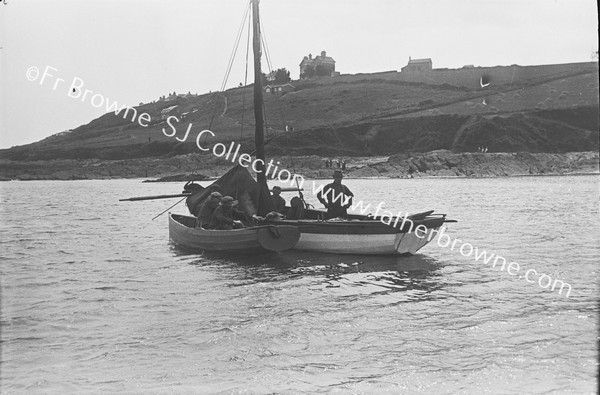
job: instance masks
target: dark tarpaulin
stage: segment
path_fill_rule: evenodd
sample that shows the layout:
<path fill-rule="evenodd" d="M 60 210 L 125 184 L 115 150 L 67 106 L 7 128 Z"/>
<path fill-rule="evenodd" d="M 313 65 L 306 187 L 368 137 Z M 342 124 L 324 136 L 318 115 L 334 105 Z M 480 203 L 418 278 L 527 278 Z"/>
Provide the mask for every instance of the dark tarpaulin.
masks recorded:
<path fill-rule="evenodd" d="M 203 204 L 212 192 L 218 191 L 224 196 L 230 196 L 239 201 L 238 209 L 245 212 L 250 215 L 257 214 L 263 216 L 274 210 L 269 191 L 266 184 L 260 188 L 258 183 L 252 176 L 247 168 L 236 165 L 210 186 L 187 197 L 186 204 L 191 214 L 197 216 Z M 214 189 L 217 184 L 220 188 Z"/>

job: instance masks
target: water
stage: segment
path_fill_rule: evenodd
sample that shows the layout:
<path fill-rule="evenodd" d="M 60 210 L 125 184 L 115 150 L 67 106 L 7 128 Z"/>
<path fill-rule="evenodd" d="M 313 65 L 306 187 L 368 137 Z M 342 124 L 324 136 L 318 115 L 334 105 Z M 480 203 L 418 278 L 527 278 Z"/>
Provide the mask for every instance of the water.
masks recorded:
<path fill-rule="evenodd" d="M 128 392 L 141 393 L 292 393 L 296 392 L 371 393 L 503 393 L 592 392 L 596 390 L 599 273 L 598 176 L 568 176 L 488 179 L 344 180 L 358 198 L 398 211 L 417 212 L 434 209 L 460 221 L 449 226 L 448 235 L 521 264 L 519 276 L 513 276 L 433 243 L 413 257 L 342 256 L 292 252 L 275 255 L 235 257 L 185 254 L 168 243 L 167 216 L 150 219 L 176 201 L 118 202 L 123 197 L 180 192 L 180 184 L 141 184 L 139 180 L 48 182 L 6 182 L 1 184 L 2 348 L 0 382 L 2 393 Z M 520 275 L 529 267 L 572 285 L 570 297 L 526 282 Z M 186 212 L 182 204 L 173 211 Z"/>

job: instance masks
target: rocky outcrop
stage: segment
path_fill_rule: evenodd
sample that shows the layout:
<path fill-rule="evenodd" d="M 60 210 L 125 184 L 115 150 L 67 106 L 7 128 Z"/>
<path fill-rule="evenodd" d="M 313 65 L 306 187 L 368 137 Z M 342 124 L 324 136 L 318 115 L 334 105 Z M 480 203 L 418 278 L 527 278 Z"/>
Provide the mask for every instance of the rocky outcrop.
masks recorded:
<path fill-rule="evenodd" d="M 435 177 L 495 177 L 500 176 L 587 173 L 599 173 L 599 153 L 595 151 L 589 152 L 549 153 L 455 153 L 445 150 L 438 150 L 425 153 L 401 153 L 386 157 L 346 157 L 346 177 L 353 178 L 380 177 L 394 178 Z M 150 178 L 169 177 L 165 180 L 190 180 L 190 174 L 202 174 L 203 179 L 218 177 L 225 173 L 234 164 L 221 159 L 207 156 L 189 155 L 181 155 L 165 159 L 145 158 L 109 161 L 91 160 L 61 160 L 26 162 L 0 161 L 0 180 L 63 180 L 129 178 Z M 278 163 L 278 167 L 308 178 L 330 178 L 334 169 L 325 167 L 325 159 L 315 155 L 291 157 L 274 157 L 272 163 Z"/>
<path fill-rule="evenodd" d="M 455 153 L 445 150 L 439 150 L 421 154 L 408 154 L 404 153 L 391 156 L 387 162 L 389 175 L 402 176 L 475 176 L 484 177 L 522 175 L 557 174 L 562 174 L 579 172 L 588 173 L 598 173 L 599 152 L 543 153 Z"/>

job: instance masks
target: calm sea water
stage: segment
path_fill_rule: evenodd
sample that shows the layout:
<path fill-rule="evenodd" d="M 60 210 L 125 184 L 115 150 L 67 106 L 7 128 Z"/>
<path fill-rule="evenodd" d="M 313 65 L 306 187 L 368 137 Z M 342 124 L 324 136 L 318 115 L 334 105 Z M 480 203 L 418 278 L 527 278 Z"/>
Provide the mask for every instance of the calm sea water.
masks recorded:
<path fill-rule="evenodd" d="M 598 175 L 486 179 L 344 180 L 357 197 L 371 203 L 385 202 L 385 208 L 413 212 L 434 209 L 460 221 L 449 226 L 448 234 L 521 265 L 569 283 L 573 288 L 569 298 L 441 247 L 434 242 L 412 257 L 343 256 L 290 252 L 274 255 L 232 257 L 186 254 L 169 244 L 166 214 L 151 222 L 151 218 L 177 201 L 117 202 L 123 197 L 180 192 L 180 184 L 142 184 L 139 180 L 1 183 L 1 283 L 2 287 L 0 388 L 3 393 L 79 393 L 83 392 L 172 393 L 386 393 L 588 393 L 596 391 L 599 275 Z M 172 211 L 186 212 L 183 203 Z"/>

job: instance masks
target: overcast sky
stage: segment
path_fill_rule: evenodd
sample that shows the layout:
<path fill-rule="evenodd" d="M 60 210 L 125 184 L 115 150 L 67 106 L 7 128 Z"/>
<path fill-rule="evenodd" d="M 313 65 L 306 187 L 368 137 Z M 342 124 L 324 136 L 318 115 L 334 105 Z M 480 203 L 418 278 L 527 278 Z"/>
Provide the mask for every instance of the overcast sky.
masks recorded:
<path fill-rule="evenodd" d="M 121 104 L 135 105 L 153 100 L 170 92 L 206 93 L 220 88 L 248 0 L 5 0 L 7 4 L 0 4 L 0 71 L 2 87 L 0 99 L 0 148 L 35 142 L 52 134 L 86 124 L 107 111 L 93 106 L 88 98 L 84 101 L 66 96 L 75 76 L 85 83 L 83 87 Z M 342 73 L 364 73 L 399 69 L 407 63 L 408 58 L 432 57 L 434 68 L 456 68 L 470 63 L 478 66 L 551 64 L 590 61 L 597 48 L 597 9 L 595 0 L 261 0 L 261 17 L 273 68 L 287 67 L 294 79 L 298 78 L 298 67 L 303 56 L 325 51 L 336 60 L 336 70 Z M 242 44 L 227 87 L 233 87 L 244 80 L 245 44 Z M 28 68 L 36 67 L 42 72 L 48 66 L 52 67 L 51 75 L 40 85 L 41 75 L 32 83 L 27 77 Z M 56 78 L 64 79 L 53 89 Z M 263 59 L 263 71 L 268 68 Z"/>

